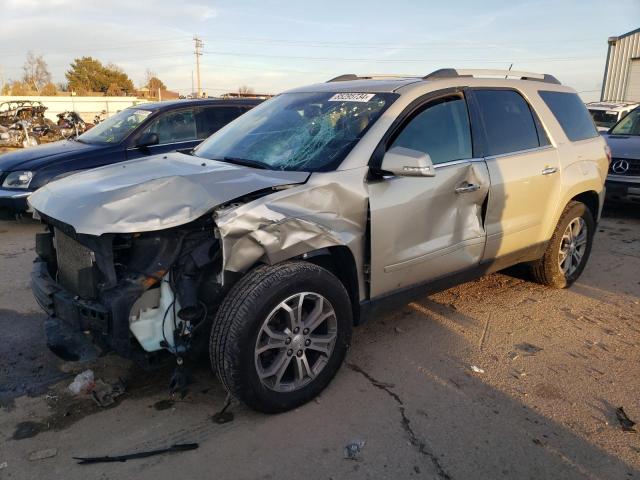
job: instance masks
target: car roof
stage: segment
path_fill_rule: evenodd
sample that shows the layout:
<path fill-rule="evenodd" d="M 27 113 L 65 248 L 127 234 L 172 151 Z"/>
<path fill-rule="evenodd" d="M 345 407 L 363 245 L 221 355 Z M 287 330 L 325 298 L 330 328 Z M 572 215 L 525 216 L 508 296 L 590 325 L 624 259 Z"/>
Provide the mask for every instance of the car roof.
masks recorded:
<path fill-rule="evenodd" d="M 639 104 L 636 102 L 591 102 L 586 104 L 587 108 L 592 109 L 613 110 L 620 109 L 624 109 L 637 106 Z"/>
<path fill-rule="evenodd" d="M 432 86 L 434 90 L 453 86 L 518 88 L 522 90 L 527 90 L 533 87 L 539 89 L 542 85 L 546 89 L 558 91 L 573 91 L 560 83 L 556 78 L 551 75 L 507 70 L 481 69 L 461 69 L 445 68 L 433 72 L 425 76 L 397 75 L 379 75 L 357 76 L 353 74 L 341 75 L 326 82 L 311 85 L 290 90 L 284 93 L 354 92 L 363 93 L 375 93 L 396 92 L 402 94 Z"/>
<path fill-rule="evenodd" d="M 263 99 L 178 99 L 180 100 L 175 100 L 156 102 L 141 103 L 129 108 L 134 108 L 155 111 L 164 111 L 179 108 L 201 106 L 226 106 L 230 105 L 235 106 L 240 105 L 255 106 L 264 101 Z"/>
<path fill-rule="evenodd" d="M 348 92 L 375 93 L 394 92 L 404 86 L 421 81 L 420 77 L 407 77 L 393 78 L 381 77 L 379 78 L 360 79 L 340 81 L 333 81 L 314 84 L 289 90 L 285 93 Z"/>

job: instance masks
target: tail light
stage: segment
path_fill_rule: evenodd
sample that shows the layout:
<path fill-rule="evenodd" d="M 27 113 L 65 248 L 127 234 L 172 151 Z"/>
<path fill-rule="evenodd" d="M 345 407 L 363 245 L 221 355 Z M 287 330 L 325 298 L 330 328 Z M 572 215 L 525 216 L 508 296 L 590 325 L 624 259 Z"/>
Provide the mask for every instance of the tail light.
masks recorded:
<path fill-rule="evenodd" d="M 609 164 L 611 164 L 612 160 L 612 155 L 610 147 L 607 145 L 605 145 L 604 150 Z"/>

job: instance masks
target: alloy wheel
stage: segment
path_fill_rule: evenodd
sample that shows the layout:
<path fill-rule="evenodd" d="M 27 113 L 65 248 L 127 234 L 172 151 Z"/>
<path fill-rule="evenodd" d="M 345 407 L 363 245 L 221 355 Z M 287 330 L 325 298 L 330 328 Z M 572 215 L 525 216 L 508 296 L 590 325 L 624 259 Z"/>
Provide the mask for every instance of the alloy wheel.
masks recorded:
<path fill-rule="evenodd" d="M 289 392 L 301 389 L 317 377 L 327 364 L 333 352 L 337 335 L 337 318 L 333 307 L 329 301 L 320 294 L 309 292 L 302 292 L 289 297 L 277 305 L 266 318 L 261 327 L 257 339 L 254 352 L 255 367 L 259 378 L 264 386 L 277 392 Z"/>
<path fill-rule="evenodd" d="M 579 267 L 583 258 L 587 247 L 588 233 L 586 223 L 582 217 L 577 217 L 572 220 L 566 228 L 561 240 L 558 256 L 559 267 L 564 274 L 566 278 L 570 277 Z"/>

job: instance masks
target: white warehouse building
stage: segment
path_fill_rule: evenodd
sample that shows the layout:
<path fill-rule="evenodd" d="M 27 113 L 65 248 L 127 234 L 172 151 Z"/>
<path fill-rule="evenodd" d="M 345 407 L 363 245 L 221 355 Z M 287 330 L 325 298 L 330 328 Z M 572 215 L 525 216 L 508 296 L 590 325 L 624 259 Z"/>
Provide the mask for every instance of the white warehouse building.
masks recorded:
<path fill-rule="evenodd" d="M 640 27 L 623 35 L 608 38 L 608 49 L 602 88 L 600 101 L 613 101 L 640 102 Z"/>

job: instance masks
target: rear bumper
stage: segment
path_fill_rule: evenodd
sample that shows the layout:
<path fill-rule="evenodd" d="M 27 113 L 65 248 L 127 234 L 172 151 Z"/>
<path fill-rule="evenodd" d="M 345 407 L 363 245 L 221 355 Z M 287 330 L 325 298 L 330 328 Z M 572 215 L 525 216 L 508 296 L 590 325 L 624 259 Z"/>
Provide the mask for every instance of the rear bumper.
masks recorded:
<path fill-rule="evenodd" d="M 622 181 L 607 179 L 605 184 L 606 188 L 606 200 L 609 202 L 640 203 L 640 178 L 635 181 Z"/>
<path fill-rule="evenodd" d="M 20 191 L 5 189 L 0 189 L 0 208 L 9 210 L 18 213 L 28 211 L 29 207 L 26 199 L 34 192 L 28 191 Z"/>

